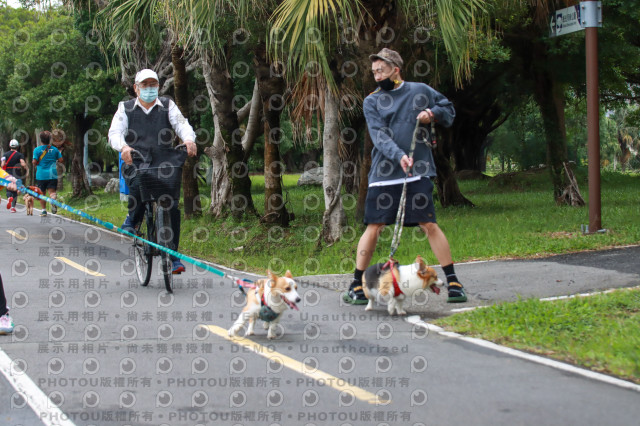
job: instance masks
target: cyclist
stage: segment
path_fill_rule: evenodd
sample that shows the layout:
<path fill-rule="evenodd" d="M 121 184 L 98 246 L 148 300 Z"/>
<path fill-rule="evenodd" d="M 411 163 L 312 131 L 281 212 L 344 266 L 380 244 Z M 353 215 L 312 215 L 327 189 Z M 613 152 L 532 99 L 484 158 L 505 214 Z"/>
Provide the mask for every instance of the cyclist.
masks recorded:
<path fill-rule="evenodd" d="M 119 103 L 108 133 L 110 145 L 120 153 L 124 162 L 123 173 L 126 177 L 126 168 L 133 165 L 132 149 L 139 151 L 152 166 L 158 166 L 172 149 L 173 130 L 186 146 L 188 155 L 194 157 L 197 153 L 193 128 L 172 100 L 166 97 L 158 97 L 159 81 L 157 74 L 149 69 L 143 69 L 136 74 L 133 89 L 138 97 Z M 140 191 L 138 179 L 128 178 L 126 183 L 129 187 L 128 208 L 128 215 L 121 228 L 132 232 L 143 220 L 144 209 L 140 199 Z M 170 207 L 171 225 L 173 233 L 173 250 L 178 250 L 180 231 L 180 213 L 177 200 Z M 172 257 L 172 273 L 177 274 L 186 271 L 184 266 L 177 258 Z"/>

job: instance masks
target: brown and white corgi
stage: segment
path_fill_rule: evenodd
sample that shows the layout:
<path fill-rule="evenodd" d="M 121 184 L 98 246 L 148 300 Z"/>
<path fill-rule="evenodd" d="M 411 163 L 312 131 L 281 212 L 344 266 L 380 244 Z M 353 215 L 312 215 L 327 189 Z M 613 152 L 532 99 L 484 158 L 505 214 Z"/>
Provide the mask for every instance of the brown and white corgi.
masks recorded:
<path fill-rule="evenodd" d="M 408 265 L 402 265 L 386 263 L 381 263 L 369 266 L 363 274 L 363 289 L 365 296 L 369 299 L 366 310 L 373 310 L 374 298 L 377 302 L 379 298 L 388 299 L 387 310 L 391 316 L 395 312 L 399 315 L 407 315 L 402 306 L 405 298 L 410 297 L 419 289 L 424 290 L 428 289 L 436 293 L 440 291 L 438 287 L 443 285 L 442 280 L 438 279 L 436 271 L 432 268 L 427 266 L 421 256 L 417 256 L 415 263 Z"/>
<path fill-rule="evenodd" d="M 256 281 L 253 285 L 249 286 L 240 284 L 245 288 L 252 287 L 247 293 L 247 303 L 238 318 L 233 325 L 228 331 L 230 337 L 236 336 L 242 327 L 248 322 L 248 324 L 245 336 L 253 335 L 255 322 L 258 318 L 264 320 L 264 328 L 268 329 L 267 338 L 272 339 L 276 337 L 275 331 L 280 319 L 281 314 L 288 308 L 298 310 L 297 304 L 301 299 L 297 291 L 297 284 L 293 279 L 291 272 L 287 270 L 283 277 L 278 277 L 270 271 L 267 271 L 268 278 Z"/>

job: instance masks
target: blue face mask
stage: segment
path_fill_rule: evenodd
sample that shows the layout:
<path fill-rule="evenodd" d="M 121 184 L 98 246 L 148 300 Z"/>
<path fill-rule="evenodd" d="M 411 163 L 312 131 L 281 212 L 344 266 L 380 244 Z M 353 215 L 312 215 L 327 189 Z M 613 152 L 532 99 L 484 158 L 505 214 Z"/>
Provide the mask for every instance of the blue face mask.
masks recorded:
<path fill-rule="evenodd" d="M 141 88 L 140 91 L 140 98 L 145 102 L 151 103 L 152 102 L 158 97 L 158 87 L 149 87 L 147 88 Z"/>

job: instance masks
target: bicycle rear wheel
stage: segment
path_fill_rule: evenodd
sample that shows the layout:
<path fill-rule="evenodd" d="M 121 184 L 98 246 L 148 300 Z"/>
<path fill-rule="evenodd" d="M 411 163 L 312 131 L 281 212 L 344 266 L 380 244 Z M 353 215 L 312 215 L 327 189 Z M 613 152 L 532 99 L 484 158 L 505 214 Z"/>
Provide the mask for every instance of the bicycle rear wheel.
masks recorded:
<path fill-rule="evenodd" d="M 157 240 L 159 244 L 165 247 L 171 247 L 173 238 L 173 233 L 171 225 L 170 215 L 168 210 L 157 205 L 156 224 Z M 164 278 L 165 287 L 168 293 L 172 293 L 173 292 L 172 288 L 173 280 L 171 255 L 164 251 L 160 251 L 161 264 L 161 268 Z"/>
<path fill-rule="evenodd" d="M 133 244 L 135 267 L 136 265 L 136 273 L 140 283 L 143 287 L 149 284 L 151 276 L 153 255 L 150 246 L 142 241 L 134 238 Z M 150 241 L 154 241 L 154 236 L 150 233 L 154 230 L 152 213 L 149 211 L 145 211 L 145 217 L 137 230 L 137 234 Z"/>

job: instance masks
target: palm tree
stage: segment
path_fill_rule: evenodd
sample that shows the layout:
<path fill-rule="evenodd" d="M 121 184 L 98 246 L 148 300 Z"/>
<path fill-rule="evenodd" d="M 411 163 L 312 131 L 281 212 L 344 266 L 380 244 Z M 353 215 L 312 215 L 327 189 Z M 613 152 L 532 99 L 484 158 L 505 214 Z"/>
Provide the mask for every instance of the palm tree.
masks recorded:
<path fill-rule="evenodd" d="M 319 113 L 324 116 L 324 133 L 333 132 L 323 136 L 325 208 L 325 219 L 323 223 L 323 235 L 326 242 L 331 242 L 340 237 L 344 216 L 333 211 L 342 206 L 335 201 L 340 194 L 341 173 L 342 169 L 338 154 L 340 127 L 334 121 L 340 119 L 333 114 L 340 111 L 334 107 L 346 87 L 336 73 L 337 64 L 351 49 L 351 57 L 361 69 L 368 70 L 368 55 L 387 44 L 400 43 L 393 37 L 384 43 L 379 40 L 380 30 L 397 26 L 401 17 L 408 25 L 430 23 L 438 26 L 446 49 L 453 66 L 456 83 L 461 84 L 465 77 L 470 76 L 470 61 L 474 38 L 484 15 L 484 0 L 433 0 L 429 1 L 409 0 L 283 0 L 275 11 L 271 31 L 272 39 L 270 44 L 274 60 L 286 60 L 289 80 L 293 82 L 303 82 L 304 86 L 297 92 L 302 100 L 314 95 L 319 101 Z M 350 49 L 342 43 L 347 32 L 355 42 L 355 47 Z M 357 72 L 358 86 L 362 87 L 363 80 L 372 81 L 367 71 L 365 78 Z M 366 179 L 361 179 L 361 195 L 366 192 Z M 365 145 L 365 157 L 370 155 L 371 145 Z M 362 171 L 361 176 L 366 176 L 367 169 Z M 308 64 L 314 64 L 311 71 Z"/>

